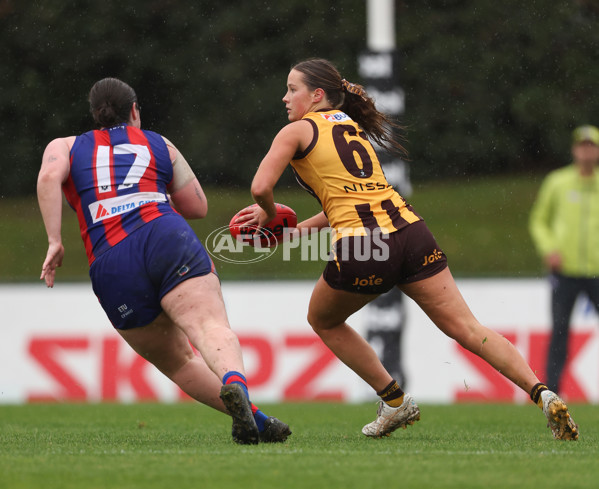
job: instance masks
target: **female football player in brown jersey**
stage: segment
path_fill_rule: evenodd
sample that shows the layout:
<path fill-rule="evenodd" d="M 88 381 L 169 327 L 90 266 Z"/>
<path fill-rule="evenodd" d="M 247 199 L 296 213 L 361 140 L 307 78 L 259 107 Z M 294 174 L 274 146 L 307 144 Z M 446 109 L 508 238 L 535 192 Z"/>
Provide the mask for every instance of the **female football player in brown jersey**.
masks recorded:
<path fill-rule="evenodd" d="M 366 436 L 381 437 L 417 421 L 420 416 L 419 408 L 410 394 L 405 393 L 385 369 L 368 343 L 345 322 L 348 317 L 379 295 L 396 286 L 415 301 L 443 333 L 456 340 L 461 346 L 478 355 L 529 395 L 545 413 L 555 439 L 576 440 L 579 429 L 572 419 L 564 402 L 540 382 L 522 356 L 507 339 L 478 322 L 463 299 L 447 266 L 446 257 L 423 221 L 386 180 L 370 140 L 389 150 L 403 151 L 402 147 L 393 137 L 395 124 L 379 111 L 362 87 L 342 79 L 337 69 L 327 60 L 311 59 L 295 65 L 288 74 L 286 94 L 283 99 L 290 123 L 281 129 L 261 163 L 252 182 L 251 192 L 259 207 L 240 217 L 238 222 L 261 226 L 276 216 L 273 188 L 289 163 L 299 183 L 320 201 L 322 212 L 298 224 L 297 231 L 301 234 L 331 226 L 333 233 L 333 256 L 315 286 L 309 305 L 308 320 L 314 330 L 335 355 L 372 387 L 381 398 L 377 418 L 361 430 Z M 368 259 L 364 262 L 364 251 L 370 251 Z"/>

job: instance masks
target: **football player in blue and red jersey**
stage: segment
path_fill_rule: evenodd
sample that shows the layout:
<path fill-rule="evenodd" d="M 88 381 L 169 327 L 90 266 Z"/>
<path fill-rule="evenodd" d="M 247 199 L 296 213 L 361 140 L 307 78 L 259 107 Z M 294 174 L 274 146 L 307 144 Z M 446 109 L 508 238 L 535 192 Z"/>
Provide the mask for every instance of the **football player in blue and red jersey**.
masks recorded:
<path fill-rule="evenodd" d="M 157 133 L 141 129 L 140 109 L 135 92 L 129 85 L 115 78 L 105 78 L 94 84 L 89 95 L 90 109 L 98 128 L 81 135 L 55 139 L 45 149 L 37 184 L 38 198 L 49 244 L 41 275 L 48 287 L 53 287 L 57 267 L 61 266 L 64 254 L 61 238 L 62 192 L 77 214 L 81 233 L 89 261 L 93 289 L 114 327 L 136 352 L 149 361 L 194 399 L 233 416 L 232 435 L 236 443 L 283 442 L 291 433 L 286 424 L 261 412 L 249 400 L 241 349 L 237 336 L 230 328 L 220 289 L 220 283 L 208 254 L 185 219 L 203 218 L 207 212 L 207 201 L 202 188 L 186 160 L 172 143 Z M 191 345 L 200 353 L 195 354 Z"/>

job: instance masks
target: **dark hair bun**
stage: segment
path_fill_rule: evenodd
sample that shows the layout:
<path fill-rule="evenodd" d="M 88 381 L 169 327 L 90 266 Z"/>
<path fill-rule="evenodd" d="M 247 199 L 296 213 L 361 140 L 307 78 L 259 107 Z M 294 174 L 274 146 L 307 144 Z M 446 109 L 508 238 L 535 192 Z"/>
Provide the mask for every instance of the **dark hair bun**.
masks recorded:
<path fill-rule="evenodd" d="M 128 122 L 129 118 L 129 114 L 133 104 L 137 102 L 137 97 L 134 90 L 127 84 L 116 78 L 104 78 L 93 85 L 89 93 L 90 110 L 95 122 L 102 127 L 109 127 L 119 124 Z"/>

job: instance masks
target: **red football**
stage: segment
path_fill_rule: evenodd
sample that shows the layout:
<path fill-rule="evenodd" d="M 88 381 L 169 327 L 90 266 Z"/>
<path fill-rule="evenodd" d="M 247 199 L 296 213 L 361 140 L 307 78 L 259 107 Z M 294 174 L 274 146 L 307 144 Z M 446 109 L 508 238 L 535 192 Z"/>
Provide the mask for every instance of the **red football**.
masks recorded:
<path fill-rule="evenodd" d="M 275 203 L 277 214 L 275 218 L 261 228 L 254 226 L 245 226 L 244 223 L 237 224 L 235 222 L 239 215 L 247 209 L 256 208 L 258 204 L 251 205 L 243 209 L 234 215 L 229 224 L 230 233 L 236 239 L 247 243 L 254 247 L 258 242 L 261 247 L 272 247 L 283 240 L 285 228 L 294 228 L 297 224 L 297 217 L 295 212 L 289 207 L 283 204 Z"/>

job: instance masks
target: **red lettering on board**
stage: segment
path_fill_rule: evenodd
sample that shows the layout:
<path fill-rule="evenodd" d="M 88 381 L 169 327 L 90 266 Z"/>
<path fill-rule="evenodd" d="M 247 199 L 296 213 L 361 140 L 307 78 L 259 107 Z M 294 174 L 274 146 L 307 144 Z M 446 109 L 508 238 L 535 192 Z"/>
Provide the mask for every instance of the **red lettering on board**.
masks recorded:
<path fill-rule="evenodd" d="M 578 357 L 592 336 L 592 332 L 570 332 L 567 357 L 566 363 L 563 371 L 560 383 L 560 394 L 569 401 L 580 402 L 587 402 L 588 398 L 583 389 L 577 380 L 573 371 L 573 367 Z M 546 380 L 547 357 L 550 340 L 550 333 L 542 332 L 544 333 L 531 333 L 529 344 L 529 358 L 530 365 L 535 373 L 542 381 Z"/>
<path fill-rule="evenodd" d="M 238 335 L 242 350 L 247 351 L 252 350 L 257 355 L 257 367 L 250 372 L 246 372 L 246 379 L 250 389 L 261 386 L 267 383 L 270 379 L 274 370 L 275 356 L 274 350 L 270 342 L 266 338 L 258 336 L 242 335 Z"/>
<path fill-rule="evenodd" d="M 85 387 L 77 381 L 77 380 L 60 361 L 62 355 L 64 350 L 88 350 L 89 342 L 88 338 L 82 337 L 55 337 L 53 338 L 33 338 L 29 345 L 29 353 L 45 371 L 62 389 L 53 393 L 32 393 L 27 396 L 27 400 L 32 402 L 39 401 L 51 401 L 61 399 L 80 401 L 88 399 Z"/>
<path fill-rule="evenodd" d="M 146 372 L 148 368 L 156 368 L 140 356 L 136 354 L 131 356 L 129 360 L 125 361 L 121 358 L 120 352 L 121 348 L 125 345 L 120 338 L 105 338 L 102 342 L 101 383 L 101 396 L 102 400 L 118 400 L 118 395 L 119 387 L 125 384 L 129 384 L 135 394 L 136 400 L 157 400 L 158 396 L 150 384 L 145 377 Z"/>
<path fill-rule="evenodd" d="M 458 353 L 484 378 L 486 382 L 482 388 L 476 389 L 468 386 L 468 379 L 464 379 L 466 385 L 455 393 L 455 397 L 457 401 L 513 401 L 516 390 L 515 385 L 498 372 L 485 361 L 477 355 L 465 349 L 456 343 Z M 504 337 L 514 344 L 517 335 L 513 334 L 505 334 Z M 480 346 L 484 348 L 484 343 Z"/>
<path fill-rule="evenodd" d="M 312 384 L 326 369 L 332 363 L 338 361 L 336 356 L 331 352 L 317 336 L 311 335 L 291 335 L 286 338 L 285 346 L 291 348 L 308 348 L 315 354 L 311 363 L 308 363 L 306 367 L 286 386 L 283 393 L 284 399 L 289 400 L 309 399 L 314 400 L 344 400 L 344 395 L 342 391 L 333 391 L 315 392 L 313 388 Z"/>

